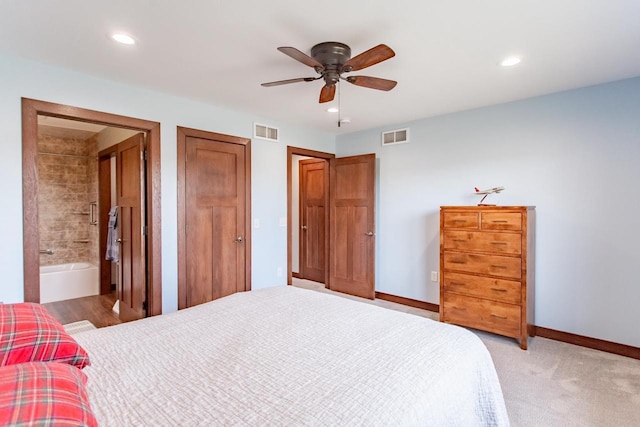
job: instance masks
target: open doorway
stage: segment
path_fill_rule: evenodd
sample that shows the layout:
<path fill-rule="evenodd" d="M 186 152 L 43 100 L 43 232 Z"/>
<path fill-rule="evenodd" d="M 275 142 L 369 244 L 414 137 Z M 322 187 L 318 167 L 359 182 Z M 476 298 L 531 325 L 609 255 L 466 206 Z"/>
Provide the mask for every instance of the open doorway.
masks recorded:
<path fill-rule="evenodd" d="M 294 218 L 293 187 L 294 163 L 298 166 L 304 162 L 311 164 L 329 163 L 328 180 L 325 172 L 319 173 L 315 179 L 324 181 L 323 187 L 328 188 L 328 204 L 324 202 L 324 214 L 314 216 L 322 217 L 325 222 L 324 231 L 324 287 L 332 290 L 370 299 L 375 297 L 375 181 L 376 160 L 375 154 L 367 154 L 338 158 L 332 154 L 292 147 L 287 147 L 288 212 L 288 284 L 293 285 L 294 271 L 299 278 L 300 272 L 293 269 L 294 253 L 294 228 L 299 235 L 305 233 L 304 226 L 307 218 L 303 218 L 295 225 Z M 321 161 L 301 160 L 299 156 L 303 156 Z M 299 255 L 298 262 L 304 261 L 304 255 Z"/>
<path fill-rule="evenodd" d="M 333 154 L 293 147 L 288 147 L 287 163 L 288 203 L 288 284 L 292 284 L 293 278 L 314 281 L 328 287 L 329 257 L 329 160 L 335 158 Z"/>
<path fill-rule="evenodd" d="M 98 327 L 120 323 L 118 293 L 123 293 L 119 259 L 105 260 L 107 244 L 109 218 L 108 213 L 117 203 L 116 178 L 118 146 L 124 141 L 140 132 L 136 130 L 124 129 L 48 116 L 38 115 L 38 191 L 40 274 L 40 302 L 67 323 L 83 320 L 87 320 Z"/>
<path fill-rule="evenodd" d="M 329 164 L 326 159 L 305 157 L 294 155 L 292 168 L 299 173 L 293 173 L 293 187 L 292 196 L 294 200 L 292 204 L 294 225 L 292 229 L 293 241 L 292 274 L 298 278 L 324 284 L 326 280 L 326 272 L 328 253 L 329 213 Z M 298 227 L 294 226 L 297 221 Z"/>
<path fill-rule="evenodd" d="M 24 301 L 40 302 L 41 296 L 40 265 L 41 250 L 46 251 L 50 248 L 41 248 L 41 234 L 38 220 L 42 209 L 39 204 L 40 173 L 38 163 L 39 156 L 38 141 L 38 115 L 42 118 L 58 118 L 94 124 L 146 134 L 147 144 L 146 164 L 142 166 L 148 179 L 138 190 L 142 198 L 148 200 L 148 206 L 142 220 L 144 227 L 140 231 L 146 234 L 144 269 L 146 277 L 143 284 L 147 297 L 144 303 L 147 315 L 156 315 L 162 313 L 161 293 L 160 226 L 160 164 L 159 123 L 61 105 L 23 98 L 22 103 L 23 143 L 23 198 L 24 214 L 23 218 L 24 234 Z M 92 219 L 98 223 L 99 207 L 97 193 L 90 202 L 87 198 L 87 208 L 78 209 L 78 216 L 87 216 L 90 224 Z M 77 245 L 91 244 L 90 233 L 99 234 L 97 226 L 94 231 L 89 229 L 86 234 L 86 238 L 75 239 Z M 100 257 L 98 248 L 94 256 Z M 97 158 L 94 166 L 98 169 Z M 92 153 L 87 157 L 94 157 Z"/>

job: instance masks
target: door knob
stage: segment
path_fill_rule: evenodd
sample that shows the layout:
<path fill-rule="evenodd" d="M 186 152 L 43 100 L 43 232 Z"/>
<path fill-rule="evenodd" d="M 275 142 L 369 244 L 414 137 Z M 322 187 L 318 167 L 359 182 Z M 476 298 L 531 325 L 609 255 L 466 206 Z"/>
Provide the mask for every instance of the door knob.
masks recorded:
<path fill-rule="evenodd" d="M 374 236 L 374 233 L 370 231 L 366 233 L 365 234 L 365 235 L 370 236 Z"/>
<path fill-rule="evenodd" d="M 306 231 L 307 230 L 307 226 L 306 225 L 302 225 L 304 226 L 301 226 L 301 229 Z"/>
<path fill-rule="evenodd" d="M 235 240 L 236 243 L 241 243 L 243 242 L 243 238 L 242 236 L 238 236 Z"/>
<path fill-rule="evenodd" d="M 119 237 L 116 241 L 117 243 L 121 243 L 123 240 L 120 238 Z"/>

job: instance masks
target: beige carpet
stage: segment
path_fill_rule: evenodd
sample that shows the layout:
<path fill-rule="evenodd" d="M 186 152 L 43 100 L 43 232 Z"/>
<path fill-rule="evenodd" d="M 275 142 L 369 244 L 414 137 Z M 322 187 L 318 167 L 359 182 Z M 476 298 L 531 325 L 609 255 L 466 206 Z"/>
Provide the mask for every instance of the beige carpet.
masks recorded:
<path fill-rule="evenodd" d="M 500 379 L 512 427 L 541 426 L 547 427 L 598 426 L 607 426 L 623 427 L 640 426 L 640 361 L 599 351 L 538 337 L 531 339 L 527 351 L 521 350 L 515 340 L 474 330 L 483 341 L 491 353 Z M 381 300 L 370 301 L 348 296 L 346 297 L 438 320 L 438 314 Z M 326 292 L 322 285 L 307 281 L 294 279 L 294 285 Z"/>

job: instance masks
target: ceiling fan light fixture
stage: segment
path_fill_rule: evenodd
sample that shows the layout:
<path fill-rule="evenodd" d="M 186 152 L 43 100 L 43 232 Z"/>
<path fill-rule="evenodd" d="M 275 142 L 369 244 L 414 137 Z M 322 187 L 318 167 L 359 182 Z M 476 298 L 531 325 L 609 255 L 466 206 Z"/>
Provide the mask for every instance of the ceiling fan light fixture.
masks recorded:
<path fill-rule="evenodd" d="M 518 64 L 521 62 L 521 58 L 517 56 L 511 56 L 504 58 L 500 63 L 501 66 L 506 67 L 510 67 Z"/>
<path fill-rule="evenodd" d="M 128 45 L 134 45 L 136 42 L 134 38 L 124 33 L 114 33 L 109 37 L 113 40 L 121 44 Z"/>

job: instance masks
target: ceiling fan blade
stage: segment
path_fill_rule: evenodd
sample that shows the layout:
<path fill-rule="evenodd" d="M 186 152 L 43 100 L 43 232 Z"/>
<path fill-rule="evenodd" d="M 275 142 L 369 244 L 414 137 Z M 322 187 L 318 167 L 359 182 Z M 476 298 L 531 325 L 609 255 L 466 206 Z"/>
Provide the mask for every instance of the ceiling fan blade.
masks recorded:
<path fill-rule="evenodd" d="M 264 87 L 269 87 L 287 84 L 301 82 L 308 82 L 317 80 L 319 78 L 308 77 L 306 78 L 300 78 L 290 79 L 278 81 L 263 83 L 260 85 Z"/>
<path fill-rule="evenodd" d="M 343 78 L 350 83 L 360 86 L 379 90 L 388 91 L 392 89 L 397 85 L 396 81 L 373 77 L 365 76 L 348 76 L 350 77 Z"/>
<path fill-rule="evenodd" d="M 384 44 L 380 44 L 352 58 L 345 63 L 343 67 L 344 72 L 355 71 L 363 69 L 386 60 L 395 56 L 395 52 L 390 48 Z"/>
<path fill-rule="evenodd" d="M 278 47 L 277 49 L 281 52 L 302 63 L 317 70 L 319 69 L 321 70 L 325 68 L 321 63 L 309 56 L 297 49 L 293 47 Z"/>
<path fill-rule="evenodd" d="M 336 85 L 334 84 L 330 86 L 326 85 L 322 88 L 319 99 L 319 103 L 324 103 L 332 101 L 334 98 L 336 90 Z"/>

